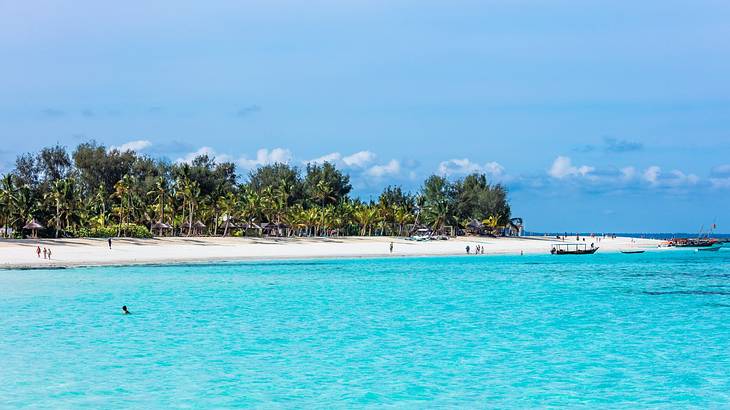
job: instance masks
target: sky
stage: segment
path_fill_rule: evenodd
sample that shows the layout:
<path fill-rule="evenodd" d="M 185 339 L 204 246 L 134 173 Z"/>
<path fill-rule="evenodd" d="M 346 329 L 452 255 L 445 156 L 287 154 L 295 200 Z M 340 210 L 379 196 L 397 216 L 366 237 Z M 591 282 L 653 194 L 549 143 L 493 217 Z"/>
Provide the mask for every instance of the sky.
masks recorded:
<path fill-rule="evenodd" d="M 333 161 L 351 175 L 355 194 L 369 200 L 390 183 L 414 192 L 431 173 L 456 178 L 479 171 L 508 187 L 514 216 L 522 216 L 529 231 L 695 232 L 715 222 L 721 232 L 730 232 L 730 27 L 730 4 L 726 1 L 437 1 L 186 1 L 128 2 L 0 0 L 0 173 L 11 171 L 16 155 L 58 143 L 72 148 L 88 140 L 182 162 L 201 152 L 235 162 L 242 171 L 279 160 L 300 166 L 310 161 Z"/>

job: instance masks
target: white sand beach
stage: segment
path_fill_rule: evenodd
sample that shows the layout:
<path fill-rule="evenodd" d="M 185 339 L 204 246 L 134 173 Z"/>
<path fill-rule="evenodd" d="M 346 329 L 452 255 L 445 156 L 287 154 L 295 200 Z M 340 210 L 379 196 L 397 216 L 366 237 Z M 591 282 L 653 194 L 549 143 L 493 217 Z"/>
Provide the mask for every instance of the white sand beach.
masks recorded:
<path fill-rule="evenodd" d="M 215 261 L 363 257 L 391 257 L 441 255 L 465 255 L 465 246 L 470 246 L 472 255 L 477 244 L 484 248 L 484 255 L 505 254 L 518 255 L 522 252 L 526 254 L 549 253 L 551 244 L 562 242 L 554 238 L 538 237 L 502 238 L 476 237 L 462 237 L 446 240 L 418 242 L 400 238 L 380 237 L 294 238 L 177 237 L 173 238 L 135 239 L 113 238 L 112 250 L 108 248 L 106 239 L 50 239 L 28 240 L 0 240 L 0 268 L 28 268 L 147 264 L 164 264 Z M 615 252 L 622 249 L 635 248 L 657 249 L 661 241 L 650 239 L 627 238 L 603 239 L 599 242 L 595 239 L 586 236 L 586 244 L 594 243 L 600 247 L 599 252 Z M 52 249 L 52 260 L 36 257 L 37 246 Z M 394 245 L 393 253 L 388 252 L 391 241 Z M 564 243 L 575 243 L 575 238 L 569 238 Z"/>

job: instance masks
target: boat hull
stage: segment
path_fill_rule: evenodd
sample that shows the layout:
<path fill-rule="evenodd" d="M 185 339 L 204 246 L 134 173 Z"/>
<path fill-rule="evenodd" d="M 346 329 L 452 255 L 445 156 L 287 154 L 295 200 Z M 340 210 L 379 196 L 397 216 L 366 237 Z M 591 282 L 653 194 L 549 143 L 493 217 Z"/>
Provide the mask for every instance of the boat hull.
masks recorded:
<path fill-rule="evenodd" d="M 563 250 L 557 250 L 552 254 L 557 255 L 582 255 L 593 254 L 598 250 L 597 246 L 596 248 L 584 250 L 567 251 Z"/>

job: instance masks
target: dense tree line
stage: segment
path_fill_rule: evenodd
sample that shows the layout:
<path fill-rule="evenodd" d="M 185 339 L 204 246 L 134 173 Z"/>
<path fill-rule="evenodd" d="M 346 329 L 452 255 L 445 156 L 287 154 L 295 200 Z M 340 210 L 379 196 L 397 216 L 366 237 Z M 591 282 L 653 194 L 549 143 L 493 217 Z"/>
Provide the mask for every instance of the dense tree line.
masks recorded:
<path fill-rule="evenodd" d="M 127 151 L 109 149 L 92 141 L 79 145 L 71 154 L 62 146 L 47 147 L 36 153 L 28 153 L 17 157 L 15 169 L 0 177 L 0 222 L 5 237 L 12 230 L 17 238 L 27 222 L 36 220 L 47 228 L 40 233 L 47 236 L 144 236 L 150 234 L 151 227 L 159 226 L 159 233 L 171 235 L 230 235 L 259 234 L 264 230 L 273 235 L 408 235 L 415 227 L 424 226 L 436 232 L 443 232 L 447 226 L 458 230 L 476 222 L 494 232 L 510 223 L 510 210 L 505 187 L 499 184 L 490 184 L 484 174 L 473 174 L 454 182 L 437 175 L 429 176 L 418 193 L 411 194 L 396 186 L 387 186 L 376 201 L 364 202 L 351 196 L 350 177 L 330 163 L 309 164 L 304 169 L 281 163 L 263 166 L 239 176 L 234 164 L 202 155 L 187 163 L 173 163 Z"/>

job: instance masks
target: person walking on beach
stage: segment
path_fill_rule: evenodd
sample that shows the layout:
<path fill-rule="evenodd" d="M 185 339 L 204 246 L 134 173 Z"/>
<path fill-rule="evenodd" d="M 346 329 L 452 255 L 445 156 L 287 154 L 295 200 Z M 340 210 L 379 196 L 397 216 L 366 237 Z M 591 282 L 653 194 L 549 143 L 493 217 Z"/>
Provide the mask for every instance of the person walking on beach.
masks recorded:
<path fill-rule="evenodd" d="M 470 247 L 468 244 L 466 247 L 466 253 L 469 254 L 470 254 Z"/>
<path fill-rule="evenodd" d="M 108 239 L 108 245 L 109 249 L 112 249 L 112 241 L 111 237 L 109 238 Z"/>
<path fill-rule="evenodd" d="M 391 243 L 390 241 L 389 248 L 390 253 L 393 253 L 393 249 L 394 245 L 392 241 Z"/>
<path fill-rule="evenodd" d="M 481 246 L 481 253 L 483 256 L 484 252 L 484 246 Z"/>
<path fill-rule="evenodd" d="M 50 248 L 48 248 L 48 257 L 49 261 L 51 259 L 51 255 L 52 253 Z"/>
<path fill-rule="evenodd" d="M 40 258 L 41 253 L 41 249 L 40 246 L 37 246 L 36 253 L 37 253 L 37 257 Z"/>
<path fill-rule="evenodd" d="M 43 259 L 47 259 L 47 250 L 44 246 L 43 251 Z"/>

